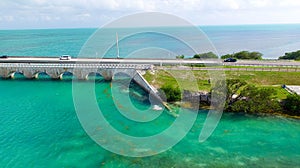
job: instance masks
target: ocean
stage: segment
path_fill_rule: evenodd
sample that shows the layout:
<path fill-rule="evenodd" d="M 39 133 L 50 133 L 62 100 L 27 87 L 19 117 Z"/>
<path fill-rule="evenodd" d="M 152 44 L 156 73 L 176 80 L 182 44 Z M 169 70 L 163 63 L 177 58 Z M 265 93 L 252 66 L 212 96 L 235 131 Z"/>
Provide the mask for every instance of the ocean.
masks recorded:
<path fill-rule="evenodd" d="M 217 128 L 211 137 L 202 144 L 197 140 L 207 113 L 206 111 L 200 111 L 194 125 L 185 138 L 172 148 L 160 154 L 143 158 L 125 157 L 107 151 L 96 144 L 84 131 L 77 117 L 72 100 L 72 83 L 65 81 L 44 81 L 2 80 L 0 84 L 1 97 L 0 102 L 1 111 L 0 140 L 0 167 L 174 167 L 266 167 L 294 167 L 299 166 L 300 151 L 299 138 L 300 124 L 298 120 L 272 116 L 268 117 L 262 117 L 234 114 L 224 114 Z M 108 82 L 98 82 L 95 90 L 98 104 L 108 121 L 117 129 L 124 133 L 134 136 L 148 136 L 158 133 L 172 124 L 174 118 L 164 112 L 158 119 L 147 123 L 135 123 L 120 115 L 113 104 Z M 147 108 L 149 104 L 132 99 L 133 103 L 140 108 Z"/>
<path fill-rule="evenodd" d="M 0 167 L 117 167 L 296 167 L 300 165 L 300 124 L 299 120 L 273 116 L 263 116 L 265 117 L 229 113 L 223 114 L 220 122 L 213 134 L 203 143 L 198 142 L 198 138 L 207 114 L 206 110 L 200 110 L 194 124 L 185 137 L 176 145 L 157 155 L 145 157 L 128 157 L 115 154 L 106 150 L 100 146 L 89 137 L 80 123 L 73 101 L 72 82 L 67 80 L 60 81 L 52 80 L 28 80 L 22 79 L 8 80 L 0 79 Z M 300 40 L 300 25 L 258 25 L 254 26 L 241 26 L 201 27 L 215 47 L 219 54 L 236 52 L 242 50 L 253 50 L 262 52 L 269 58 L 276 58 L 285 52 L 297 50 Z M 152 108 L 150 102 L 144 98 L 149 96 L 142 89 L 132 83 L 129 89 L 118 83 L 114 85 L 119 92 L 112 94 L 112 83 L 100 80 L 93 82 L 79 82 L 82 87 L 82 91 L 91 84 L 95 84 L 95 101 L 107 121 L 117 130 L 127 135 L 141 137 L 155 135 L 170 127 L 176 119 L 165 111 L 157 118 L 149 122 L 135 122 L 120 114 L 120 110 L 125 110 L 130 105 L 117 98 L 131 93 L 130 99 L 132 104 L 138 111 L 148 109 L 149 112 L 156 113 Z M 79 55 L 82 47 L 96 29 L 52 29 L 47 30 L 0 30 L 0 55 L 17 56 L 59 56 L 63 54 L 68 54 L 75 57 Z M 120 56 L 125 57 L 133 52 L 132 50 L 142 48 L 146 44 L 145 36 L 152 40 L 158 37 L 161 43 L 149 43 L 156 47 L 168 44 L 165 48 L 175 50 L 169 56 L 167 51 L 165 57 L 172 57 L 176 54 L 189 54 L 187 48 L 181 48 L 178 43 L 171 40 L 170 36 L 163 36 L 153 33 L 142 34 L 131 36 L 120 42 Z M 106 53 L 105 57 L 114 57 L 116 53 L 113 45 Z M 188 39 L 193 43 L 193 36 L 187 32 Z M 127 48 L 129 44 L 137 44 L 132 48 Z M 111 30 L 114 39 L 116 30 Z M 122 30 L 117 31 L 122 38 Z M 138 51 L 135 57 L 143 53 Z M 98 43 L 101 49 L 101 39 Z M 110 37 L 103 37 L 103 41 Z M 117 141 L 111 138 L 111 142 Z"/>
<path fill-rule="evenodd" d="M 257 51 L 263 53 L 264 59 L 276 59 L 286 53 L 299 50 L 300 42 L 300 24 L 292 24 L 288 25 L 252 25 L 230 26 L 200 26 L 198 30 L 203 32 L 203 36 L 207 36 L 207 38 L 195 37 L 196 32 L 184 27 L 164 28 L 166 27 L 149 29 L 154 32 L 159 32 L 163 30 L 171 33 L 178 32 L 186 37 L 184 42 L 191 43 L 202 40 L 206 43 L 211 42 L 211 46 L 206 48 L 199 47 L 199 52 L 206 52 L 210 51 L 214 52 L 220 56 L 244 50 L 251 51 Z M 95 33 L 97 29 L 45 29 L 41 30 L 0 30 L 0 55 L 23 56 L 59 56 L 65 54 L 75 57 L 79 55 L 80 51 L 90 37 Z M 147 47 L 158 48 L 162 48 L 169 51 L 165 53 L 160 51 L 158 54 L 152 53 L 145 56 L 140 52 L 136 57 L 167 58 L 174 58 L 178 55 L 185 55 L 188 57 L 194 54 L 187 49 L 182 47 L 182 43 L 172 40 L 169 36 L 146 32 L 142 33 L 143 29 L 135 29 L 131 32 L 137 33 L 128 37 L 122 36 L 122 32 L 125 32 L 129 29 L 112 29 L 106 34 L 102 33 L 95 47 L 99 47 L 108 40 L 115 40 L 115 34 L 117 31 L 120 35 L 120 57 L 129 57 L 131 53 Z M 103 55 L 97 55 L 97 57 L 116 57 L 116 50 L 115 49 Z M 108 50 L 110 48 L 103 48 Z M 210 47 L 216 47 L 213 49 Z"/>

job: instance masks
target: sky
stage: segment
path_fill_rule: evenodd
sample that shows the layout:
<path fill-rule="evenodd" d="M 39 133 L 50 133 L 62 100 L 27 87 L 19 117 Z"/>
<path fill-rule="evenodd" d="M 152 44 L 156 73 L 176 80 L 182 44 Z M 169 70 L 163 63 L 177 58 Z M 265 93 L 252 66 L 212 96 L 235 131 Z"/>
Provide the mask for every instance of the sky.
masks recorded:
<path fill-rule="evenodd" d="M 20 29 L 43 28 L 93 28 L 100 27 L 123 16 L 143 12 L 161 12 L 171 14 L 182 18 L 190 22 L 195 25 L 230 25 L 253 24 L 273 24 L 300 23 L 300 0 L 0 0 L 0 29 Z"/>

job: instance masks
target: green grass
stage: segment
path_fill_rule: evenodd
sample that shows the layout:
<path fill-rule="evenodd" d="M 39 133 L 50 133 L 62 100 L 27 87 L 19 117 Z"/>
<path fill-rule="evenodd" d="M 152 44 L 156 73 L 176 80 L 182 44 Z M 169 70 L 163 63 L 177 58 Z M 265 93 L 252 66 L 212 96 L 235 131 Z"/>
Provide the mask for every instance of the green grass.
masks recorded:
<path fill-rule="evenodd" d="M 289 85 L 300 85 L 300 72 L 273 72 L 255 71 L 226 71 L 226 78 L 230 79 L 234 78 L 238 78 L 244 80 L 248 83 L 258 85 L 280 85 L 284 84 Z"/>
<path fill-rule="evenodd" d="M 275 67 L 259 66 L 247 66 L 231 65 L 226 65 L 224 66 L 220 66 L 218 67 L 229 68 L 240 68 L 255 69 L 298 69 L 300 68 L 292 67 L 287 67 L 289 66 L 283 67 L 281 67 L 277 66 L 279 67 Z"/>
<path fill-rule="evenodd" d="M 275 93 L 276 93 L 275 95 L 276 99 L 281 100 L 286 99 L 287 97 L 290 93 L 286 90 L 282 88 L 283 87 L 276 85 L 272 85 L 274 86 L 260 86 L 258 87 L 270 88 L 274 89 Z"/>
<path fill-rule="evenodd" d="M 198 83 L 198 86 L 205 86 L 200 84 L 204 84 L 204 80 L 202 83 L 199 83 L 202 80 L 197 80 L 192 73 L 188 73 L 187 71 L 180 71 L 174 70 L 176 71 L 170 70 L 166 71 L 162 70 L 157 70 L 155 73 L 155 75 L 152 74 L 148 71 L 144 76 L 145 79 L 152 85 L 157 88 L 161 88 L 164 85 L 180 86 L 180 88 L 185 89 L 183 90 L 198 91 L 197 84 Z M 206 79 L 206 81 L 206 86 L 208 83 Z"/>
<path fill-rule="evenodd" d="M 210 78 L 208 71 L 201 70 L 197 70 L 193 71 L 193 75 L 189 74 L 184 70 L 168 70 L 168 72 L 163 70 L 156 70 L 155 75 L 151 74 L 152 73 L 147 72 L 144 76 L 149 83 L 157 88 L 159 88 L 165 84 L 177 85 L 175 84 L 180 83 L 183 85 L 182 88 L 191 90 L 196 92 L 195 82 L 191 79 L 196 79 L 198 86 L 198 90 L 209 91 L 211 86 L 208 82 Z M 245 81 L 249 84 L 253 84 L 259 87 L 262 86 L 268 86 L 273 87 L 273 85 L 278 85 L 274 88 L 277 90 L 279 97 L 286 97 L 286 94 L 281 92 L 280 86 L 283 84 L 290 85 L 300 85 L 300 72 L 275 72 L 253 71 L 225 71 L 225 79 L 240 79 Z M 216 72 L 211 72 L 212 78 L 216 77 L 212 74 Z M 173 74 L 173 78 L 171 74 Z"/>
<path fill-rule="evenodd" d="M 255 69 L 271 69 L 275 70 L 282 69 L 280 70 L 285 69 L 293 70 L 300 69 L 299 67 L 291 66 L 273 66 L 275 67 L 267 66 L 252 66 L 236 65 L 220 65 L 208 66 L 204 64 L 193 64 L 193 66 L 191 65 L 186 64 L 182 64 L 181 66 L 185 66 L 191 68 L 191 67 L 198 68 L 229 68 L 227 69 L 233 68 L 231 69 L 236 68 L 236 69 L 240 68 Z M 164 68 L 170 68 L 175 66 L 169 65 L 163 65 Z"/>

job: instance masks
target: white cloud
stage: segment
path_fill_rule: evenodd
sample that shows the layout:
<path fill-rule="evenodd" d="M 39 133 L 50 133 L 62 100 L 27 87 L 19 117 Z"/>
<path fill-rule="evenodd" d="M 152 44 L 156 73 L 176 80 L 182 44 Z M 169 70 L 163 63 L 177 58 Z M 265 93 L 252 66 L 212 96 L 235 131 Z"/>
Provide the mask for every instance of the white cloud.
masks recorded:
<path fill-rule="evenodd" d="M 278 5 L 281 7 L 291 7 L 296 8 L 300 7 L 300 1 L 296 0 L 285 0 L 283 1 L 278 1 Z"/>
<path fill-rule="evenodd" d="M 234 0 L 224 0 L 220 1 L 220 2 L 222 6 L 219 8 L 223 9 L 221 8 L 230 9 L 234 9 L 235 10 L 240 8 L 240 3 L 238 1 Z"/>
<path fill-rule="evenodd" d="M 251 0 L 253 1 L 249 1 L 250 5 L 252 5 L 254 7 L 259 7 L 257 8 L 266 7 L 269 3 L 270 5 L 270 1 L 268 0 Z"/>
<path fill-rule="evenodd" d="M 92 16 L 88 13 L 83 13 L 76 15 L 76 18 L 75 16 L 76 20 L 83 20 L 81 21 L 88 19 L 90 19 L 88 18 Z"/>
<path fill-rule="evenodd" d="M 11 22 L 15 20 L 14 16 L 10 15 L 7 15 L 2 17 L 4 21 L 6 21 Z"/>
<path fill-rule="evenodd" d="M 94 27 L 107 22 L 114 18 L 118 18 L 122 16 L 138 12 L 149 11 L 165 12 L 179 16 L 198 24 L 224 24 L 267 23 L 300 23 L 300 18 L 295 16 L 300 16 L 300 1 L 294 0 L 13 0 L 0 0 L 0 7 L 1 8 L 0 15 L 3 22 L 15 22 L 15 26 L 20 21 L 25 22 L 24 26 L 35 25 L 38 21 L 40 26 L 47 27 L 50 23 L 58 27 L 62 26 L 77 27 Z M 89 25 L 85 25 L 88 21 Z"/>

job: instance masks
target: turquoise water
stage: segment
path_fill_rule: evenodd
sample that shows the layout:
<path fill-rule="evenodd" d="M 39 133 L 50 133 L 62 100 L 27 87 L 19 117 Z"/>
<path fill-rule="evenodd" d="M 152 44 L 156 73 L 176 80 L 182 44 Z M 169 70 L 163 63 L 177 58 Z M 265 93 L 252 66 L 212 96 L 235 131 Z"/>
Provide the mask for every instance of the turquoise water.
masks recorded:
<path fill-rule="evenodd" d="M 89 138 L 79 123 L 72 101 L 72 83 L 67 81 L 41 81 L 19 80 L 0 80 L 0 87 L 1 98 L 0 103 L 1 110 L 0 119 L 0 148 L 0 167 L 242 167 L 295 167 L 300 165 L 300 124 L 299 120 L 271 116 L 267 117 L 248 116 L 235 114 L 224 114 L 217 128 L 211 137 L 203 143 L 198 143 L 198 137 L 207 113 L 201 110 L 193 127 L 184 139 L 174 147 L 161 154 L 144 158 L 123 157 L 106 151 Z M 170 125 L 175 119 L 171 116 L 164 113 L 156 120 L 147 124 L 137 123 L 130 121 L 123 116 L 119 114 L 112 102 L 112 97 L 110 91 L 110 82 L 97 82 L 95 92 L 99 106 L 109 122 L 118 130 L 130 135 L 141 136 L 156 134 Z M 149 102 L 130 98 L 139 109 L 149 109 Z M 137 92 L 143 96 L 147 95 L 135 85 L 129 90 Z M 83 86 L 89 83 L 82 83 Z"/>
<path fill-rule="evenodd" d="M 258 51 L 264 54 L 264 58 L 277 58 L 285 53 L 298 50 L 300 45 L 300 25 L 298 24 L 290 25 L 254 25 L 232 26 L 200 26 L 201 30 L 206 34 L 208 38 L 216 48 L 217 52 L 221 55 L 236 52 L 243 50 Z M 59 56 L 64 54 L 68 54 L 76 57 L 79 53 L 81 48 L 89 38 L 97 29 L 46 29 L 44 30 L 0 30 L 0 55 L 23 56 Z M 111 29 L 112 33 L 103 35 L 97 44 L 101 46 L 103 42 L 108 40 L 106 39 L 115 39 L 115 33 L 118 32 L 120 36 L 120 57 L 126 57 L 134 49 L 138 49 L 146 46 L 159 47 L 165 47 L 176 54 L 179 55 L 183 54 L 187 56 L 193 56 L 194 54 L 182 47 L 180 43 L 172 42 L 168 36 L 159 36 L 147 33 L 143 33 L 124 40 L 121 35 L 124 29 Z M 185 35 L 189 42 L 193 43 L 202 39 L 195 38 L 195 34 L 187 28 L 175 28 L 167 28 L 171 32 L 178 32 Z M 168 57 L 168 55 L 159 55 L 151 54 L 152 58 L 157 58 Z M 116 53 L 113 49 L 111 53 L 107 53 L 106 57 L 115 57 Z M 166 28 L 156 28 L 152 30 L 159 32 L 159 31 Z M 136 29 L 138 33 L 144 29 Z"/>
<path fill-rule="evenodd" d="M 300 163 L 300 124 L 299 120 L 273 116 L 262 117 L 232 114 L 224 114 L 217 128 L 210 138 L 202 144 L 197 141 L 208 111 L 199 111 L 197 119 L 192 128 L 182 141 L 169 150 L 158 155 L 142 158 L 135 158 L 120 156 L 105 150 L 90 138 L 85 132 L 78 119 L 73 102 L 72 81 L 39 80 L 0 80 L 0 167 L 152 167 L 287 167 L 299 167 Z M 267 58 L 276 58 L 285 52 L 298 50 L 300 43 L 300 25 L 257 25 L 255 26 L 215 26 L 201 27 L 216 47 L 220 54 L 230 53 L 242 50 L 254 50 L 263 52 Z M 50 29 L 48 30 L 0 30 L 0 55 L 47 56 L 58 56 L 64 54 L 69 54 L 76 57 L 89 36 L 97 29 Z M 111 84 L 107 82 L 97 81 L 95 89 L 97 104 L 110 124 L 117 130 L 126 134 L 139 137 L 155 135 L 169 127 L 176 119 L 164 112 L 156 119 L 148 123 L 134 122 L 121 115 L 118 110 L 127 109 L 127 104 L 123 102 L 117 102 L 111 92 Z M 147 45 L 160 47 L 164 46 L 171 51 L 180 54 L 190 54 L 169 37 L 146 33 L 130 37 L 120 42 L 120 53 L 122 57 L 139 48 Z M 147 95 L 142 89 L 133 84 L 129 90 L 116 85 L 120 90 L 115 97 L 123 94 L 130 93 L 133 104 L 136 108 L 141 110 L 150 109 L 150 113 L 156 113 L 151 110 L 150 102 L 146 99 Z M 179 30 L 192 42 L 197 41 L 192 34 L 184 29 Z M 101 41 L 116 37 L 104 36 L 97 44 L 101 45 Z M 115 50 L 111 50 L 106 56 L 115 56 Z M 79 84 L 84 88 L 91 83 L 83 82 Z M 171 28 L 171 31 L 178 31 L 179 28 Z M 115 36 L 116 30 L 111 30 Z M 123 30 L 118 30 L 121 36 Z"/>

